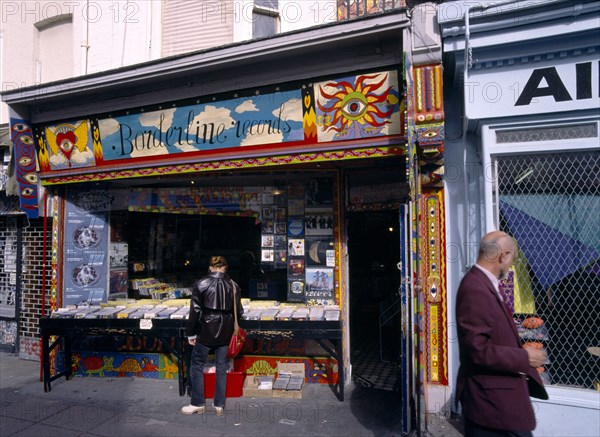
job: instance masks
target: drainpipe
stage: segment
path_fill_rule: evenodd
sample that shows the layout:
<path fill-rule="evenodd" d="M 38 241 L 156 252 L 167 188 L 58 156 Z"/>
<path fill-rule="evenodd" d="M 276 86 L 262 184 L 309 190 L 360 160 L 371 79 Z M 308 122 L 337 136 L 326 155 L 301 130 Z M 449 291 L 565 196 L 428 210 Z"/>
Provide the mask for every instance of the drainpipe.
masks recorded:
<path fill-rule="evenodd" d="M 468 126 L 466 111 L 468 101 L 467 96 L 466 87 L 468 79 L 468 71 L 472 63 L 472 51 L 470 45 L 470 13 L 476 10 L 483 11 L 491 7 L 495 8 L 507 4 L 515 4 L 514 0 L 505 0 L 506 1 L 471 6 L 466 4 L 465 16 L 464 20 L 465 26 L 464 56 L 463 77 L 463 113 L 462 134 L 461 139 L 464 146 L 463 159 L 464 183 L 465 200 L 464 205 L 464 246 L 463 250 L 465 255 L 464 273 L 470 267 L 471 255 L 471 246 L 468 241 L 469 223 L 470 198 L 469 193 L 467 151 L 466 139 Z"/>
<path fill-rule="evenodd" d="M 89 42 L 89 0 L 87 0 L 86 3 L 86 17 L 85 21 L 86 29 L 86 33 L 85 42 L 80 45 L 85 49 L 84 71 L 85 76 L 86 75 L 88 74 L 89 52 L 90 47 Z"/>
<path fill-rule="evenodd" d="M 468 125 L 466 110 L 468 101 L 467 94 L 467 89 L 468 71 L 469 63 L 472 59 L 472 54 L 469 42 L 470 35 L 469 22 L 469 16 L 471 8 L 467 4 L 465 14 L 465 30 L 464 53 L 463 78 L 463 111 L 462 130 L 463 158 L 464 193 L 465 197 L 463 214 L 464 234 L 464 247 L 463 251 L 465 255 L 463 269 L 463 273 L 467 271 L 471 258 L 470 251 L 470 247 L 468 235 L 469 231 L 469 216 L 470 204 L 467 155 L 467 147 L 466 140 Z"/>
<path fill-rule="evenodd" d="M 15 341 L 15 350 L 16 356 L 19 356 L 20 350 L 20 340 L 21 318 L 21 307 L 22 289 L 21 285 L 22 277 L 22 264 L 23 250 L 22 246 L 23 240 L 22 236 L 23 234 L 23 218 L 19 215 L 17 218 L 16 253 L 16 270 L 15 299 L 16 336 Z"/>

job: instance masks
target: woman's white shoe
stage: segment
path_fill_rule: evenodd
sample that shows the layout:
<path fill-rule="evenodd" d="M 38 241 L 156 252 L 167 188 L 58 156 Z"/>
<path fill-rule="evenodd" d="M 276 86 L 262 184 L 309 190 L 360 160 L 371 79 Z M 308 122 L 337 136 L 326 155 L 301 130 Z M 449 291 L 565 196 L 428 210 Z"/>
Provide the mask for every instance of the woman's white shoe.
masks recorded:
<path fill-rule="evenodd" d="M 207 407 L 203 406 L 198 406 L 188 405 L 183 407 L 182 406 L 181 413 L 185 415 L 191 415 L 195 413 L 201 414 L 205 412 Z"/>
<path fill-rule="evenodd" d="M 218 416 L 222 416 L 224 413 L 224 408 L 222 407 L 215 407 L 215 414 Z"/>

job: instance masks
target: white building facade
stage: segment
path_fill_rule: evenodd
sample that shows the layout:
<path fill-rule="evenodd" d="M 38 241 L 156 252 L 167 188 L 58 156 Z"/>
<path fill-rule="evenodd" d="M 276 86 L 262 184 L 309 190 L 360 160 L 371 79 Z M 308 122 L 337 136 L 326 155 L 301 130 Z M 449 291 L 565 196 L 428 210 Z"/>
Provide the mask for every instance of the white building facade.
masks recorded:
<path fill-rule="evenodd" d="M 483 234 L 495 229 L 507 231 L 519 242 L 519 255 L 504 291 L 505 301 L 512 310 L 523 341 L 546 349 L 550 359 L 541 371 L 550 397 L 547 401 L 533 400 L 538 422 L 534 435 L 597 435 L 600 430 L 600 359 L 598 355 L 599 336 L 600 254 L 600 143 L 598 132 L 600 119 L 600 5 L 596 2 L 547 1 L 543 2 L 450 2 L 439 6 L 438 15 L 443 43 L 446 93 L 445 106 L 457 109 L 446 113 L 446 160 L 449 322 L 450 330 L 455 325 L 454 300 L 460 279 L 476 258 L 478 241 Z M 457 342 L 450 342 L 450 372 L 454 383 L 459 364 Z M 544 321 L 540 329 L 527 329 L 523 320 L 536 316 Z"/>
<path fill-rule="evenodd" d="M 301 29 L 337 21 L 337 0 L 317 0 L 309 2 L 300 2 L 288 0 L 241 0 L 163 1 L 141 0 L 133 2 L 125 0 L 105 1 L 42 1 L 3 2 L 1 9 L 0 55 L 2 92 L 6 92 L 35 85 L 62 80 L 214 47 Z M 8 123 L 8 111 L 3 102 L 0 113 L 0 124 Z"/>

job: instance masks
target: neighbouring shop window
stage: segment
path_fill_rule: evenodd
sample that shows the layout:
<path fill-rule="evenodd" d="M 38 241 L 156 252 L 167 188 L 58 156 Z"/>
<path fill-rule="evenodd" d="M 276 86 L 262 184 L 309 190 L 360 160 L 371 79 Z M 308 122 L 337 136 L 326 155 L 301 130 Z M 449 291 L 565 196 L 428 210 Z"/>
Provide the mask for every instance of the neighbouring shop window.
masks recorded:
<path fill-rule="evenodd" d="M 15 318 L 15 305 L 17 273 L 17 219 L 3 216 L 0 220 L 0 317 Z"/>
<path fill-rule="evenodd" d="M 496 157 L 495 164 L 497 171 L 497 208 L 500 220 L 500 228 L 515 237 L 519 245 L 519 251 L 514 268 L 504 286 L 505 301 L 514 313 L 522 339 L 527 347 L 545 347 L 549 357 L 547 364 L 539 370 L 547 384 L 593 388 L 600 380 L 600 329 L 600 231 L 600 151 L 589 151 Z"/>
<path fill-rule="evenodd" d="M 254 5 L 252 13 L 252 34 L 253 38 L 260 38 L 274 35 L 278 33 L 279 25 L 279 11 L 278 0 L 254 0 Z"/>

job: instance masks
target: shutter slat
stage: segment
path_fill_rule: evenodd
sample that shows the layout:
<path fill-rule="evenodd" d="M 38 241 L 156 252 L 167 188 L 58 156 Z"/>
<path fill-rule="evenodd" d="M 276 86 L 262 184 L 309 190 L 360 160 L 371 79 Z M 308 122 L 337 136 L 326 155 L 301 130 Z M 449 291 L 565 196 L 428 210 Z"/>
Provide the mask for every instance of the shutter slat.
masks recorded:
<path fill-rule="evenodd" d="M 233 42 L 233 22 L 234 18 L 233 9 L 233 0 L 222 0 L 184 1 L 168 0 L 163 3 L 162 30 L 162 56 L 169 56 L 228 44 Z"/>

